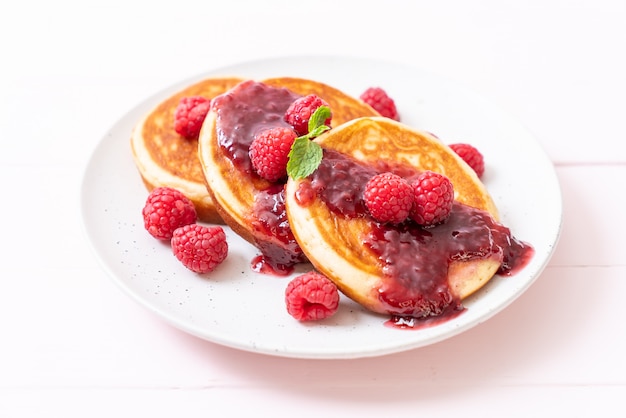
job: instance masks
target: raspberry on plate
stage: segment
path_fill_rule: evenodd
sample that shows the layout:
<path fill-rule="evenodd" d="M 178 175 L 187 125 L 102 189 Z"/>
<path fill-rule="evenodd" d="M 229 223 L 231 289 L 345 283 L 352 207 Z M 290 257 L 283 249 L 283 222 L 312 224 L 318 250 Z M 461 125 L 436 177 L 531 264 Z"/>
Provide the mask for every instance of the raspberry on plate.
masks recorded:
<path fill-rule="evenodd" d="M 296 319 L 300 321 L 311 321 L 324 319 L 330 317 L 338 310 L 339 300 L 339 293 L 335 284 L 325 276 L 315 271 L 310 271 L 298 276 L 288 283 L 285 293 L 285 300 L 288 313 Z"/>
<path fill-rule="evenodd" d="M 297 136 L 293 129 L 285 127 L 276 127 L 261 131 L 260 133 L 256 135 L 250 146 L 249 153 L 252 165 L 256 172 L 263 178 L 272 182 L 277 181 L 283 178 L 287 175 L 287 165 L 291 148 Z"/>
<path fill-rule="evenodd" d="M 285 114 L 284 120 L 291 125 L 299 136 L 305 135 L 309 133 L 308 125 L 311 117 L 315 111 L 317 109 L 321 106 L 325 106 L 329 107 L 328 103 L 315 94 L 311 94 L 297 99 L 290 105 Z M 324 121 L 324 124 L 330 127 L 332 118 L 332 115 Z"/>
<path fill-rule="evenodd" d="M 482 154 L 478 150 L 478 149 L 471 145 L 466 143 L 455 143 L 448 146 L 465 161 L 476 173 L 479 178 L 484 174 L 484 158 Z"/>
<path fill-rule="evenodd" d="M 181 192 L 171 187 L 157 187 L 150 193 L 142 210 L 145 228 L 153 237 L 163 240 L 168 240 L 172 237 L 174 230 L 182 226 L 197 222 L 197 215 L 193 202 Z"/>
<path fill-rule="evenodd" d="M 364 191 L 364 200 L 367 208 L 374 219 L 383 223 L 401 223 L 407 219 L 411 211 L 414 199 L 413 194 L 413 190 L 410 184 L 400 176 L 390 172 L 385 172 L 374 176 L 367 182 Z"/>
<path fill-rule="evenodd" d="M 212 271 L 220 264 L 224 261 L 228 253 L 228 246 L 225 233 L 222 227 L 218 226 L 205 226 L 197 224 L 191 224 L 179 228 L 174 231 L 171 243 L 172 250 L 177 259 L 182 262 L 185 267 L 197 273 L 207 273 Z"/>
<path fill-rule="evenodd" d="M 418 224 L 424 226 L 431 226 L 442 222 L 446 220 L 450 213 L 454 199 L 454 190 L 451 181 L 444 175 L 430 171 L 425 171 L 419 175 L 417 179 L 412 184 L 414 192 L 414 205 L 410 217 Z"/>
<path fill-rule="evenodd" d="M 211 102 L 210 100 L 201 96 L 182 97 L 174 113 L 174 130 L 180 135 L 186 138 L 191 139 L 198 138 L 202 125 L 210 108 Z"/>
<path fill-rule="evenodd" d="M 386 91 L 379 87 L 370 87 L 363 92 L 360 97 L 363 101 L 379 112 L 383 116 L 394 120 L 399 121 L 400 119 L 394 100 L 388 95 Z"/>

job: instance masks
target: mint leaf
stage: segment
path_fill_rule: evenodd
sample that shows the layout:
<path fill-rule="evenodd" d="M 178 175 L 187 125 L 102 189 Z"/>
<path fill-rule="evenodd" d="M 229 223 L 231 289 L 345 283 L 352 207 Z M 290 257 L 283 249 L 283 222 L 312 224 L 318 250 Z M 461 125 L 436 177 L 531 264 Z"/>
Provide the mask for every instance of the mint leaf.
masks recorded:
<path fill-rule="evenodd" d="M 330 129 L 331 128 L 325 125 L 321 125 L 314 129 L 309 131 L 309 132 L 306 136 L 309 138 L 314 138 L 320 135 L 324 132 Z"/>
<path fill-rule="evenodd" d="M 322 159 L 323 153 L 322 149 L 320 145 L 312 141 L 306 136 L 301 136 L 296 139 L 293 144 L 289 154 L 289 159 L 287 165 L 287 172 L 289 176 L 296 180 L 305 178 L 315 171 L 319 165 Z"/>
<path fill-rule="evenodd" d="M 306 178 L 315 171 L 321 162 L 323 156 L 323 152 L 321 146 L 311 140 L 331 128 L 323 123 L 332 115 L 328 106 L 319 106 L 310 118 L 308 125 L 309 133 L 300 137 L 296 138 L 288 155 L 287 174 L 295 180 Z"/>
<path fill-rule="evenodd" d="M 311 116 L 308 123 L 308 130 L 309 134 L 308 134 L 310 138 L 314 137 L 312 134 L 318 127 L 325 126 L 324 123 L 327 119 L 331 117 L 331 112 L 329 106 L 319 106 L 314 112 Z"/>

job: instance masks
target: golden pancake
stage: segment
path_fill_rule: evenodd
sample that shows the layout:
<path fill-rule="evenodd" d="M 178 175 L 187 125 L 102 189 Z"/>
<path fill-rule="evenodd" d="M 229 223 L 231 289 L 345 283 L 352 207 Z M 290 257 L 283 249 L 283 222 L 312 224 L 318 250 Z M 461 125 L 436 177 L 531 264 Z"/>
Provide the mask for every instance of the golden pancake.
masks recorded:
<path fill-rule="evenodd" d="M 227 78 L 208 78 L 187 87 L 164 100 L 148 113 L 136 124 L 131 137 L 131 146 L 133 158 L 140 175 L 146 187 L 150 191 L 157 187 L 166 186 L 176 188 L 193 201 L 199 220 L 212 223 L 224 223 L 217 212 L 214 204 L 206 189 L 203 172 L 197 155 L 198 149 L 198 139 L 186 139 L 174 131 L 174 114 L 181 97 L 200 96 L 210 99 L 228 90 L 240 82 L 239 78 L 229 77 Z"/>
<path fill-rule="evenodd" d="M 225 94 L 215 98 L 200 133 L 199 144 L 199 156 L 209 192 L 222 219 L 237 233 L 260 249 L 262 256 L 256 269 L 268 268 L 278 273 L 288 271 L 295 264 L 306 260 L 290 231 L 283 204 L 284 182 L 271 183 L 259 177 L 251 166 L 248 150 L 256 132 L 269 127 L 288 126 L 284 120 L 284 113 L 292 102 L 298 98 L 310 94 L 316 94 L 328 103 L 332 113 L 332 126 L 337 126 L 356 117 L 378 115 L 376 111 L 365 103 L 323 83 L 311 80 L 288 77 L 267 79 L 263 81 L 248 80 L 238 85 Z"/>
<path fill-rule="evenodd" d="M 398 122 L 383 117 L 366 117 L 347 122 L 314 139 L 324 150 L 323 162 L 312 175 L 302 180 L 289 179 L 286 186 L 285 203 L 291 229 L 300 247 L 314 267 L 332 280 L 344 294 L 373 312 L 418 318 L 441 315 L 445 312 L 461 309 L 461 301 L 487 283 L 502 265 L 504 250 L 490 242 L 504 237 L 508 231 L 497 223 L 498 213 L 493 201 L 483 184 L 469 166 L 447 146 L 430 134 L 416 130 Z M 406 222 L 400 225 L 382 225 L 374 221 L 361 206 L 360 188 L 373 173 L 391 171 L 408 178 L 426 170 L 441 173 L 448 177 L 454 185 L 455 201 L 451 215 L 443 224 L 425 228 Z M 457 235 L 464 246 L 462 251 L 450 258 L 447 248 Z"/>

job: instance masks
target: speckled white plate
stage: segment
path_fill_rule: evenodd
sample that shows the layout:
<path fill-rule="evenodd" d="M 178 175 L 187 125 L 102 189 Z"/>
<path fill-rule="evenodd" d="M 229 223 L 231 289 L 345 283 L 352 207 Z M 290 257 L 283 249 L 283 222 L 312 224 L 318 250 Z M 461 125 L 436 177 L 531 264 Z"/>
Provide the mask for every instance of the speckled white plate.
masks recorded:
<path fill-rule="evenodd" d="M 518 122 L 478 95 L 450 81 L 416 69 L 368 59 L 333 57 L 286 57 L 244 63 L 211 71 L 173 85 L 144 101 L 114 124 L 95 150 L 84 175 L 82 190 L 82 212 L 87 236 L 104 268 L 118 285 L 138 302 L 174 326 L 206 340 L 239 349 L 279 356 L 305 358 L 352 358 L 381 355 L 425 346 L 459 334 L 495 315 L 522 294 L 542 272 L 553 252 L 561 230 L 562 208 L 560 189 L 553 166 L 538 143 Z M 382 86 L 395 100 L 404 123 L 436 133 L 445 143 L 469 142 L 481 149 L 486 161 L 486 172 L 483 178 L 501 213 L 502 222 L 510 228 L 516 237 L 533 245 L 537 252 L 530 263 L 514 277 L 497 277 L 465 303 L 467 309 L 462 315 L 436 326 L 419 330 L 399 330 L 384 325 L 388 318 L 370 313 L 343 296 L 336 316 L 317 323 L 299 323 L 285 312 L 284 291 L 289 279 L 254 273 L 249 264 L 258 251 L 226 228 L 230 249 L 228 259 L 210 275 L 196 275 L 182 266 L 172 254 L 169 246 L 154 239 L 144 230 L 141 211 L 147 195 L 131 157 L 129 138 L 135 122 L 160 101 L 187 85 L 206 76 L 232 75 L 259 79 L 278 76 L 299 76 L 326 82 L 356 97 L 369 86 Z"/>

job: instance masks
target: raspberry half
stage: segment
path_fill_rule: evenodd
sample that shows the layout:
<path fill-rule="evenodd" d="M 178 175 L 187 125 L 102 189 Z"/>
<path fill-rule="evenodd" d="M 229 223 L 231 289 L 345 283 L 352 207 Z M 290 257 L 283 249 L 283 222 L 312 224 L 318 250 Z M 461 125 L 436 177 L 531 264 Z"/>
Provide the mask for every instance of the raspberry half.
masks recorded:
<path fill-rule="evenodd" d="M 386 93 L 386 91 L 379 87 L 370 87 L 363 92 L 360 97 L 364 102 L 368 104 L 382 115 L 394 120 L 399 121 L 400 119 L 394 100 Z"/>
<path fill-rule="evenodd" d="M 338 310 L 339 300 L 339 293 L 335 284 L 325 276 L 315 271 L 310 271 L 294 278 L 287 286 L 285 293 L 285 300 L 288 313 L 296 319 L 300 321 L 311 321 L 324 319 L 330 317 Z"/>
<path fill-rule="evenodd" d="M 448 146 L 465 161 L 476 173 L 479 178 L 484 174 L 484 158 L 482 154 L 478 150 L 478 149 L 471 145 L 466 143 L 455 143 Z"/>
<path fill-rule="evenodd" d="M 328 103 L 315 94 L 311 94 L 306 96 L 298 98 L 290 105 L 285 114 L 284 120 L 291 125 L 300 137 L 309 133 L 308 126 L 309 121 L 315 110 L 321 106 L 325 106 L 329 107 Z M 332 116 L 325 120 L 324 124 L 330 127 L 332 118 Z"/>
<path fill-rule="evenodd" d="M 201 96 L 182 97 L 174 113 L 174 130 L 180 135 L 188 139 L 193 139 L 198 138 L 202 125 L 210 108 L 211 101 L 208 99 Z"/>
<path fill-rule="evenodd" d="M 420 225 L 425 226 L 431 226 L 442 222 L 446 220 L 450 213 L 454 199 L 454 192 L 452 183 L 447 177 L 441 174 L 430 171 L 425 171 L 419 175 L 417 179 L 412 184 L 414 192 L 414 205 L 411 214 L 411 218 Z"/>
<path fill-rule="evenodd" d="M 272 182 L 277 181 L 285 177 L 288 174 L 286 169 L 290 150 L 296 138 L 296 133 L 293 129 L 285 127 L 276 127 L 261 131 L 254 139 L 250 145 L 249 154 L 253 168 L 263 178 Z"/>
<path fill-rule="evenodd" d="M 398 175 L 388 172 L 374 175 L 367 183 L 364 190 L 364 198 L 365 204 L 373 218 L 378 221 L 384 223 L 401 223 L 407 219 L 411 211 L 414 199 L 412 186 L 404 179 Z"/>
<path fill-rule="evenodd" d="M 222 263 L 227 256 L 228 252 L 228 246 L 225 233 L 222 227 L 218 226 L 205 226 L 197 224 L 192 224 L 181 227 L 175 230 L 171 242 L 171 246 L 174 254 L 178 260 L 182 262 L 185 267 L 197 273 L 207 273 L 213 271 L 218 265 Z"/>
<path fill-rule="evenodd" d="M 168 240 L 172 237 L 174 230 L 182 226 L 197 222 L 197 214 L 192 201 L 181 192 L 173 188 L 167 187 L 159 187 L 152 190 L 147 199 L 142 211 L 145 229 L 155 238 L 163 240 Z"/>

